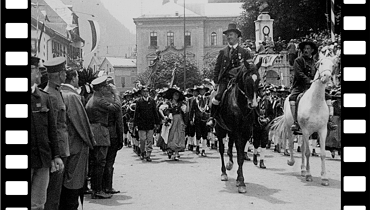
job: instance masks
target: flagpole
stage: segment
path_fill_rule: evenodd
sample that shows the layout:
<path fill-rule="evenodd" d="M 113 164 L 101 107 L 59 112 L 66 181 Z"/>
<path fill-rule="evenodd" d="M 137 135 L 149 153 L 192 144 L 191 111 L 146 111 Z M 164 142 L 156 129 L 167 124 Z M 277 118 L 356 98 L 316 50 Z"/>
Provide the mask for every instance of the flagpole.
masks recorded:
<path fill-rule="evenodd" d="M 36 20 L 37 18 L 36 29 L 36 44 L 38 45 L 39 41 L 39 31 L 38 27 L 39 23 L 39 11 L 38 6 L 39 8 L 39 4 L 38 0 L 36 0 L 36 5 L 37 15 Z M 36 52 L 36 57 L 38 56 L 39 50 L 39 46 L 38 46 L 35 45 L 36 49 L 37 47 Z"/>
<path fill-rule="evenodd" d="M 184 1 L 184 92 L 186 89 L 186 38 L 185 23 L 185 0 Z"/>

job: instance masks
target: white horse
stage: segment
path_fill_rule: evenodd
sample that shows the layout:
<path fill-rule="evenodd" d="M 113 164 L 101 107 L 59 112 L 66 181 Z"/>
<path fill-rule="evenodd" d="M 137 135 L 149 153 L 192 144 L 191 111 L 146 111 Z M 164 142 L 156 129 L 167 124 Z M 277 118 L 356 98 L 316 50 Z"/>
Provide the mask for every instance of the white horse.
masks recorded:
<path fill-rule="evenodd" d="M 325 101 L 325 86 L 331 79 L 334 64 L 332 58 L 328 57 L 323 57 L 317 63 L 318 69 L 310 88 L 305 92 L 300 101 L 297 109 L 297 120 L 302 131 L 302 156 L 301 175 L 306 177 L 306 181 L 312 182 L 312 176 L 310 171 L 309 156 L 310 158 L 309 141 L 309 136 L 315 132 L 318 132 L 320 141 L 321 159 L 321 184 L 325 186 L 329 186 L 329 181 L 327 177 L 325 166 L 325 160 L 326 156 L 325 149 L 325 143 L 327 135 L 327 125 L 329 117 L 329 109 Z M 271 128 L 272 129 L 277 131 L 281 139 L 285 140 L 287 137 L 289 140 L 290 160 L 288 160 L 288 165 L 292 166 L 295 162 L 293 155 L 293 135 L 290 129 L 293 123 L 294 122 L 289 103 L 289 97 L 286 97 L 284 105 L 284 114 L 276 118 L 274 123 Z M 307 160 L 306 166 L 305 164 L 305 155 Z"/>

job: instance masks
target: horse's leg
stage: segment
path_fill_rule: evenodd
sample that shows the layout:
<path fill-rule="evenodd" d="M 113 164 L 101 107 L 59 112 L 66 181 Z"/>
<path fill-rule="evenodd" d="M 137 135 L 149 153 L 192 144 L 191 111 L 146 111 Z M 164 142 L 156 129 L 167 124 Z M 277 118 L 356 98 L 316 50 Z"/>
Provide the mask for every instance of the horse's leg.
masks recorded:
<path fill-rule="evenodd" d="M 303 134 L 301 137 L 302 141 L 301 148 L 302 161 L 301 166 L 301 176 L 304 177 L 306 176 L 306 172 L 305 157 L 305 152 L 307 149 L 303 139 Z"/>
<path fill-rule="evenodd" d="M 287 163 L 289 166 L 293 166 L 295 162 L 293 154 L 294 144 L 294 139 L 291 131 L 289 130 L 288 130 L 285 132 L 287 136 L 285 137 L 283 138 L 286 138 L 287 137 L 289 142 L 290 159 L 290 160 L 287 161 Z"/>
<path fill-rule="evenodd" d="M 227 155 L 229 156 L 229 161 L 226 165 L 226 169 L 229 170 L 231 170 L 233 167 L 233 145 L 235 141 L 235 136 L 229 134 L 229 138 L 228 147 Z"/>
<path fill-rule="evenodd" d="M 320 149 L 321 155 L 320 153 L 321 163 L 321 175 L 322 185 L 327 186 L 329 185 L 329 181 L 327 177 L 325 164 L 325 160 L 326 156 L 325 147 L 327 132 L 327 128 L 326 125 L 323 129 L 318 132 L 319 136 L 320 145 Z"/>
<path fill-rule="evenodd" d="M 219 151 L 221 158 L 221 173 L 222 171 L 221 177 L 221 181 L 227 181 L 228 179 L 226 172 L 226 170 L 224 160 L 224 150 L 225 146 L 222 139 L 223 139 L 221 134 L 220 136 L 218 133 L 217 138 L 217 139 L 221 139 L 219 141 Z"/>
<path fill-rule="evenodd" d="M 237 136 L 239 137 L 235 138 L 235 142 L 237 153 L 237 159 L 238 167 L 237 174 L 236 185 L 238 188 L 238 192 L 241 193 L 246 193 L 246 186 L 244 182 L 243 170 L 244 156 L 244 150 L 247 139 L 243 139 L 241 136 Z"/>
<path fill-rule="evenodd" d="M 309 135 L 308 131 L 304 131 L 302 128 L 302 141 L 303 139 L 302 145 L 304 144 L 305 149 L 304 154 L 306 158 L 306 181 L 311 182 L 313 181 L 312 176 L 310 172 L 310 167 L 309 160 L 311 153 L 309 147 Z M 303 156 L 303 151 L 302 154 Z"/>

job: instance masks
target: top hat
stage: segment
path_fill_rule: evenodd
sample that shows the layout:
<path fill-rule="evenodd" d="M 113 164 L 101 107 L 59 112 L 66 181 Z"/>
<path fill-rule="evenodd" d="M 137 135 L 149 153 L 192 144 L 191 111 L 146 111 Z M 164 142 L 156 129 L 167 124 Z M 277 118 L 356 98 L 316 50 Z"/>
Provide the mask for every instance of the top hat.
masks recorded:
<path fill-rule="evenodd" d="M 228 25 L 228 29 L 225 31 L 223 31 L 223 34 L 227 35 L 228 32 L 234 32 L 238 34 L 238 37 L 241 37 L 241 31 L 238 29 L 237 28 L 236 23 L 231 23 Z"/>
<path fill-rule="evenodd" d="M 45 62 L 44 65 L 47 69 L 47 72 L 50 73 L 55 73 L 66 70 L 65 63 L 66 65 L 66 58 L 64 57 L 55 57 Z"/>
<path fill-rule="evenodd" d="M 310 45 L 313 50 L 314 50 L 312 54 L 313 55 L 314 55 L 318 52 L 318 48 L 316 44 L 310 41 L 303 41 L 305 42 L 301 42 L 298 46 L 299 48 L 303 53 L 304 48 L 306 45 Z"/>

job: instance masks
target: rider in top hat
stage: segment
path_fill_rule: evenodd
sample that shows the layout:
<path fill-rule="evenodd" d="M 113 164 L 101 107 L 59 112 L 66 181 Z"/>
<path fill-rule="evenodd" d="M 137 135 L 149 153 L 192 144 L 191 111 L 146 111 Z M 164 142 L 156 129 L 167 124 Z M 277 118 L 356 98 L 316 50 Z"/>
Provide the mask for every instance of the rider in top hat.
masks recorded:
<path fill-rule="evenodd" d="M 247 60 L 252 58 L 249 52 L 245 49 L 239 46 L 239 39 L 241 36 L 241 32 L 237 28 L 235 23 L 230 23 L 227 30 L 222 33 L 226 35 L 228 42 L 228 46 L 221 50 L 220 51 L 216 61 L 215 69 L 214 70 L 213 81 L 215 82 L 218 92 L 214 99 L 212 99 L 211 120 L 206 124 L 211 125 L 215 124 L 213 122 L 213 118 L 217 109 L 223 94 L 227 87 L 228 83 L 232 77 L 232 74 L 230 74 L 230 71 L 235 68 L 239 67 L 243 64 L 249 71 L 249 64 Z"/>
<path fill-rule="evenodd" d="M 300 43 L 298 47 L 301 51 L 302 55 L 296 59 L 295 59 L 293 67 L 295 73 L 294 76 L 291 94 L 289 98 L 290 106 L 294 120 L 294 123 L 291 128 L 292 131 L 296 132 L 300 130 L 297 120 L 297 115 L 296 100 L 299 94 L 305 91 L 310 88 L 311 84 L 316 72 L 315 61 L 313 57 L 318 51 L 318 47 L 314 43 L 309 41 L 305 41 Z M 327 104 L 329 108 L 329 120 L 328 122 L 329 130 L 335 130 L 337 126 L 333 123 L 332 119 L 333 115 L 333 108 L 331 100 L 328 94 L 325 94 L 325 99 Z"/>

